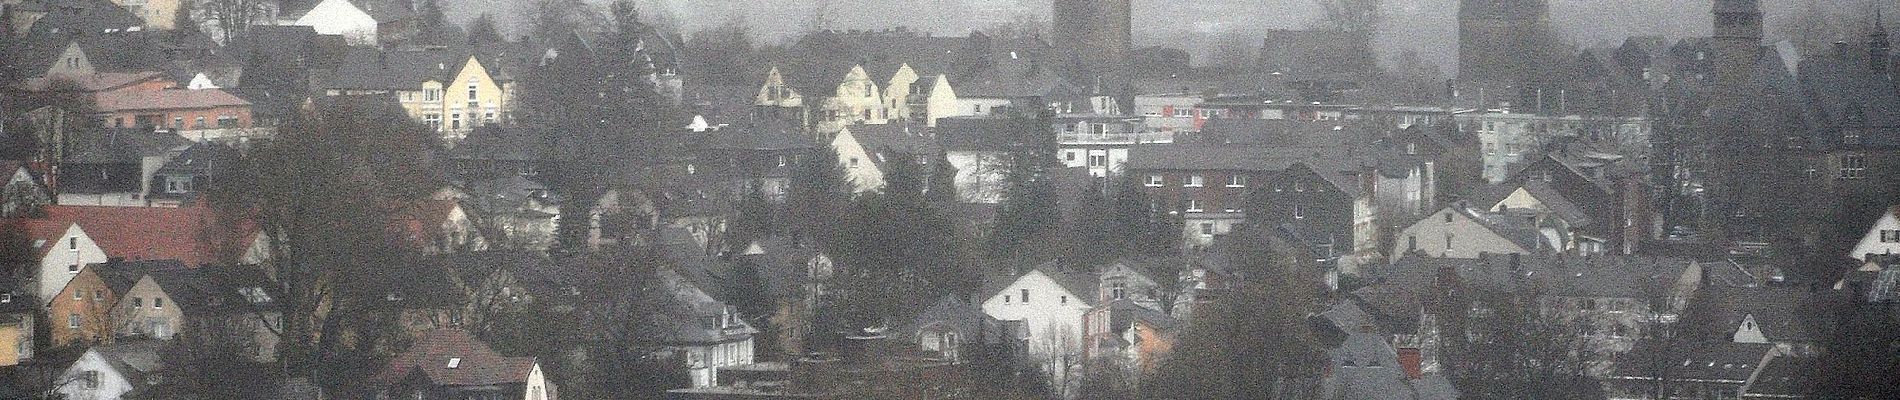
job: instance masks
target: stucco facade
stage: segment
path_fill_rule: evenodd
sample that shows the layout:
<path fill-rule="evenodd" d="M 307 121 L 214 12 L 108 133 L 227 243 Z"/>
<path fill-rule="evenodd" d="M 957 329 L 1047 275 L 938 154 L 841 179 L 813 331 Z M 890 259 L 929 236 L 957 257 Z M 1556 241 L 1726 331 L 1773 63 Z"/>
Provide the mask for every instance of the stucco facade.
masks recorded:
<path fill-rule="evenodd" d="M 44 243 L 37 243 L 35 250 L 43 252 L 37 272 L 38 297 L 42 302 L 49 303 L 55 299 L 54 295 L 60 293 L 74 277 L 80 275 L 82 268 L 87 265 L 107 262 L 107 257 L 103 250 L 76 224 L 69 224 L 65 232 L 55 240 Z"/>

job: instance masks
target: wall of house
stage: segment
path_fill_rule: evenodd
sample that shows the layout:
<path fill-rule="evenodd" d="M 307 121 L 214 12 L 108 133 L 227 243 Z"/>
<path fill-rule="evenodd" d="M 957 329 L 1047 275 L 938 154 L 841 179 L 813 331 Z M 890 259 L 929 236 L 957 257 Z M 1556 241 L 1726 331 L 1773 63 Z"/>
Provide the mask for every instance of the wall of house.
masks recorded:
<path fill-rule="evenodd" d="M 553 391 L 549 389 L 549 384 L 540 365 L 537 362 L 531 369 L 525 381 L 524 385 L 526 389 L 524 400 L 546 400 L 549 393 Z"/>
<path fill-rule="evenodd" d="M 254 127 L 250 106 L 235 105 L 215 107 L 164 109 L 134 109 L 118 110 L 105 114 L 104 118 L 119 127 L 139 127 L 141 119 L 162 121 L 161 127 L 184 131 L 214 129 L 241 129 Z M 188 132 L 185 136 L 191 136 Z"/>
<path fill-rule="evenodd" d="M 782 74 L 778 68 L 774 67 L 768 72 L 765 80 L 755 97 L 754 105 L 785 108 L 804 108 L 804 96 L 786 84 Z"/>
<path fill-rule="evenodd" d="M 492 79 L 483 65 L 474 56 L 466 60 L 452 82 L 447 82 L 443 98 L 443 106 L 448 116 L 444 125 L 445 138 L 458 140 L 466 136 L 467 132 L 480 125 L 499 122 L 505 105 L 501 86 Z M 456 115 L 460 115 L 461 125 L 459 130 L 453 128 Z M 472 88 L 474 96 L 469 95 Z M 471 102 L 476 106 L 471 108 Z"/>
<path fill-rule="evenodd" d="M 884 185 L 883 173 L 877 167 L 869 151 L 849 133 L 848 128 L 835 136 L 831 144 L 831 148 L 838 152 L 838 159 L 845 171 L 845 178 L 853 184 L 855 193 L 862 193 L 881 189 Z"/>
<path fill-rule="evenodd" d="M 1880 217 L 1854 247 L 1848 256 L 1857 260 L 1866 261 L 1868 254 L 1883 255 L 1887 254 L 1900 253 L 1900 217 L 1895 216 L 1897 208 L 1884 213 Z"/>
<path fill-rule="evenodd" d="M 35 251 L 44 251 L 37 274 L 38 289 L 36 293 L 41 302 L 50 302 L 55 294 L 60 293 L 74 277 L 80 274 L 80 269 L 89 264 L 107 262 L 107 255 L 77 224 L 73 224 L 58 238 L 44 244 Z"/>
<path fill-rule="evenodd" d="M 63 372 L 58 381 L 63 383 L 55 390 L 69 399 L 78 400 L 96 400 L 117 399 L 134 388 L 131 382 L 117 372 L 116 368 L 96 350 L 89 350 Z M 97 371 L 99 379 L 96 386 L 90 388 L 85 377 L 87 371 Z"/>
<path fill-rule="evenodd" d="M 116 334 L 120 336 L 143 335 L 161 339 L 169 339 L 184 326 L 184 315 L 179 305 L 175 303 L 153 279 L 147 276 L 142 278 L 121 296 L 110 312 Z"/>
<path fill-rule="evenodd" d="M 818 122 L 814 125 L 817 132 L 837 132 L 845 126 L 856 124 L 886 124 L 892 116 L 892 111 L 884 106 L 882 91 L 878 89 L 879 84 L 869 75 L 862 66 L 856 66 L 842 78 L 833 97 L 825 98 L 821 101 L 817 111 Z"/>
<path fill-rule="evenodd" d="M 744 340 L 702 345 L 674 347 L 674 351 L 687 357 L 687 366 L 694 388 L 703 388 L 718 385 L 718 368 L 752 364 L 754 360 L 754 348 L 752 340 L 749 336 Z"/>
<path fill-rule="evenodd" d="M 90 62 L 88 57 L 75 41 L 68 46 L 42 76 L 56 76 L 63 75 L 68 76 L 89 75 L 95 73 L 94 67 Z"/>
<path fill-rule="evenodd" d="M 983 116 L 994 115 L 1001 109 L 1006 109 L 1012 105 L 1012 99 L 994 97 L 963 97 L 956 100 L 955 112 L 948 116 Z"/>
<path fill-rule="evenodd" d="M 25 324 L 18 322 L 0 324 L 0 367 L 17 365 L 25 358 L 30 356 L 31 342 Z M 20 345 L 25 342 L 25 346 Z"/>
<path fill-rule="evenodd" d="M 909 117 L 913 111 L 908 97 L 914 90 L 921 89 L 918 85 L 928 85 L 934 82 L 924 81 L 909 64 L 903 64 L 889 77 L 871 77 L 875 79 L 884 79 L 887 83 L 883 89 L 883 96 L 884 106 L 892 116 Z M 934 121 L 928 121 L 930 126 L 934 126 Z"/>
<path fill-rule="evenodd" d="M 1025 340 L 1030 353 L 1047 361 L 1054 361 L 1062 355 L 1080 355 L 1084 332 L 1083 315 L 1091 308 L 1080 296 L 1096 297 L 1095 294 L 1071 294 L 1053 279 L 1039 271 L 1031 271 L 987 299 L 981 306 L 986 315 L 1004 321 L 1023 321 L 1027 336 Z M 1028 301 L 1024 301 L 1021 296 L 1025 291 L 1030 294 Z"/>
<path fill-rule="evenodd" d="M 936 75 L 928 81 L 933 86 L 923 104 L 927 126 L 936 127 L 938 120 L 942 118 L 962 115 L 962 105 L 954 89 L 945 75 Z"/>
<path fill-rule="evenodd" d="M 1396 261 L 1415 248 L 1410 245 L 1416 243 L 1416 249 L 1428 257 L 1443 258 L 1477 259 L 1480 254 L 1530 254 L 1527 250 L 1489 230 L 1463 213 L 1448 207 L 1432 214 L 1401 231 L 1396 237 L 1398 242 L 1390 256 L 1392 261 Z"/>
<path fill-rule="evenodd" d="M 109 291 L 97 274 L 90 268 L 86 268 L 53 297 L 47 311 L 49 340 L 53 347 L 57 347 L 78 342 L 88 342 L 103 343 L 111 340 L 115 331 L 111 315 L 117 296 Z M 73 316 L 78 316 L 76 325 Z"/>
<path fill-rule="evenodd" d="M 1064 143 L 1058 145 L 1060 150 L 1059 159 L 1063 162 L 1065 167 L 1087 167 L 1091 176 L 1100 178 L 1119 175 L 1128 158 L 1129 145 L 1113 144 L 1074 144 Z"/>
<path fill-rule="evenodd" d="M 1146 374 L 1155 372 L 1171 351 L 1175 341 L 1173 336 L 1141 320 L 1136 320 L 1134 324 L 1135 334 L 1139 340 L 1137 350 L 1137 367 L 1141 373 Z"/>

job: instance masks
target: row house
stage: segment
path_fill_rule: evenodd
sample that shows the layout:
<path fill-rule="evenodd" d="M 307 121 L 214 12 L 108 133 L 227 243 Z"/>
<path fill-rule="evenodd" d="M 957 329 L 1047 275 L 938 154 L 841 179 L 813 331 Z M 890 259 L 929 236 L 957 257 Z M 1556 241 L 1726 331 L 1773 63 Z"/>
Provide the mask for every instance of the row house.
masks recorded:
<path fill-rule="evenodd" d="M 924 172 L 942 157 L 943 150 L 928 128 L 907 122 L 897 122 L 888 124 L 853 125 L 841 128 L 830 143 L 830 148 L 838 153 L 838 160 L 845 173 L 845 177 L 854 187 L 854 192 L 861 193 L 879 190 L 885 185 L 885 177 L 892 167 L 891 163 L 906 162 L 915 164 Z"/>
<path fill-rule="evenodd" d="M 1369 197 L 1369 178 L 1355 169 L 1339 167 L 1338 163 L 1318 157 L 1308 148 L 1218 147 L 1194 144 L 1140 145 L 1133 149 L 1128 171 L 1137 176 L 1159 207 L 1182 216 L 1185 223 L 1184 241 L 1197 247 L 1212 244 L 1214 237 L 1232 232 L 1241 224 L 1263 224 L 1279 229 L 1289 229 L 1326 258 L 1374 250 L 1373 206 Z M 1248 210 L 1250 205 L 1265 205 L 1266 209 Z"/>
<path fill-rule="evenodd" d="M 398 103 L 410 117 L 424 124 L 447 140 L 458 141 L 465 138 L 476 127 L 497 123 L 505 118 L 512 82 L 499 78 L 499 59 L 445 49 L 391 51 L 369 48 L 359 48 L 351 51 L 333 77 L 323 85 L 324 93 L 330 96 L 373 95 L 388 96 Z"/>
<path fill-rule="evenodd" d="M 47 206 L 39 218 L 9 220 L 22 225 L 35 251 L 38 265 L 34 274 L 37 298 L 48 302 L 86 265 L 107 262 L 111 259 L 146 260 L 162 259 L 177 260 L 191 266 L 230 261 L 253 263 L 263 260 L 263 247 L 258 241 L 260 235 L 253 229 L 213 229 L 216 218 L 209 209 L 193 207 L 170 208 L 72 206 Z"/>
<path fill-rule="evenodd" d="M 968 37 L 938 37 L 902 29 L 883 31 L 821 31 L 799 39 L 793 46 L 795 54 L 791 59 L 776 64 L 766 74 L 753 102 L 778 117 L 798 120 L 818 133 L 821 140 L 848 124 L 882 124 L 895 120 L 906 120 L 926 126 L 935 126 L 938 118 L 972 114 L 959 99 L 951 83 L 971 71 L 977 71 L 987 56 L 989 39 L 979 34 Z"/>

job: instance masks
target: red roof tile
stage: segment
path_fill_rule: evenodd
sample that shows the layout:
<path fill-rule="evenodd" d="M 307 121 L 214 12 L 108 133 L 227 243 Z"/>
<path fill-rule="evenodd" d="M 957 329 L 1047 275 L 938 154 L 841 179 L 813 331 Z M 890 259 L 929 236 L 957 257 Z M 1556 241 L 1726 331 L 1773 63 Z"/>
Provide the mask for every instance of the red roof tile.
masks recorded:
<path fill-rule="evenodd" d="M 130 90 L 101 92 L 95 95 L 97 109 L 102 112 L 108 112 L 128 110 L 151 110 L 200 109 L 226 107 L 247 107 L 250 103 L 229 93 L 216 89 L 191 90 L 187 89 L 167 89 L 169 90 L 149 91 Z"/>
<path fill-rule="evenodd" d="M 249 237 L 254 228 L 217 228 L 215 214 L 202 207 L 183 207 L 177 208 L 145 207 L 46 206 L 43 218 L 18 220 L 32 239 L 51 242 L 60 238 L 74 223 L 110 257 L 132 260 L 151 260 L 174 259 L 191 266 L 215 262 L 218 245 L 241 243 L 235 239 Z M 48 244 L 42 251 L 56 247 Z"/>
<path fill-rule="evenodd" d="M 411 347 L 391 360 L 385 369 L 372 378 L 372 382 L 380 386 L 390 386 L 418 372 L 423 373 L 431 384 L 446 386 L 475 386 L 517 383 L 525 383 L 535 364 L 534 357 L 504 357 L 465 331 L 457 329 L 437 329 L 423 333 Z M 460 359 L 454 368 L 449 367 L 450 359 Z"/>

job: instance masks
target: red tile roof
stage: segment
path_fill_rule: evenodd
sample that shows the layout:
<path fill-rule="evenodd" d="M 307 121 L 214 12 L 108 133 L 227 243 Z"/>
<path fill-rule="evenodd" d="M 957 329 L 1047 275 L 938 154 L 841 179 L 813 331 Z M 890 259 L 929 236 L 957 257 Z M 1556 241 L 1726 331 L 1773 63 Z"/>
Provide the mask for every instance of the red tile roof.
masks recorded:
<path fill-rule="evenodd" d="M 250 103 L 229 93 L 216 89 L 191 90 L 187 89 L 168 89 L 155 91 L 130 90 L 101 92 L 95 95 L 97 109 L 102 112 L 108 112 L 128 110 L 152 110 L 201 109 L 225 107 L 249 107 Z"/>
<path fill-rule="evenodd" d="M 22 224 L 31 239 L 48 241 L 40 251 L 57 247 L 50 242 L 58 240 L 70 226 L 77 224 L 109 257 L 139 260 L 175 259 L 192 266 L 219 261 L 216 256 L 220 245 L 244 243 L 238 239 L 249 237 L 254 228 L 219 228 L 214 214 L 204 207 L 183 207 L 177 208 L 145 207 L 45 206 L 43 218 L 15 220 Z"/>
<path fill-rule="evenodd" d="M 423 333 L 411 347 L 391 360 L 385 369 L 372 378 L 372 382 L 381 387 L 392 385 L 416 373 L 422 373 L 430 383 L 442 386 L 477 386 L 519 383 L 525 383 L 536 362 L 533 357 L 505 357 L 493 351 L 487 344 L 480 341 L 467 332 L 459 329 L 437 329 Z M 455 368 L 448 367 L 450 359 L 460 359 Z"/>

